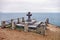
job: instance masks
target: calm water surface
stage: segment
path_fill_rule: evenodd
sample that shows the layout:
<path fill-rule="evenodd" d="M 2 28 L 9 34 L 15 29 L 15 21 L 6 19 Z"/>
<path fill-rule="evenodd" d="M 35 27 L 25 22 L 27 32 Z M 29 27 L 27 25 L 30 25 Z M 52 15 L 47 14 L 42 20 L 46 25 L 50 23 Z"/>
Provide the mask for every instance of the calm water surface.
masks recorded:
<path fill-rule="evenodd" d="M 48 18 L 49 18 L 50 23 L 55 25 L 60 26 L 60 13 L 32 13 L 32 17 L 30 18 L 35 19 L 38 21 L 45 21 L 47 17 Z M 14 19 L 18 18 L 25 17 L 26 20 L 27 18 L 26 13 L 0 13 L 0 23 L 1 25 L 1 21 L 6 20 Z"/>

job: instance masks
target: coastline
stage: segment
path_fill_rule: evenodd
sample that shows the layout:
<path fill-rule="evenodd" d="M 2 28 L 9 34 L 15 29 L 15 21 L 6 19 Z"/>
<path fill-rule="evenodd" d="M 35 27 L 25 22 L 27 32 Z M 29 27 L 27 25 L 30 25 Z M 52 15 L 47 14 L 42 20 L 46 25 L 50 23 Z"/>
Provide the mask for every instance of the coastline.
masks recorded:
<path fill-rule="evenodd" d="M 55 26 L 56 27 L 60 28 L 60 26 L 54 24 L 48 23 Z"/>

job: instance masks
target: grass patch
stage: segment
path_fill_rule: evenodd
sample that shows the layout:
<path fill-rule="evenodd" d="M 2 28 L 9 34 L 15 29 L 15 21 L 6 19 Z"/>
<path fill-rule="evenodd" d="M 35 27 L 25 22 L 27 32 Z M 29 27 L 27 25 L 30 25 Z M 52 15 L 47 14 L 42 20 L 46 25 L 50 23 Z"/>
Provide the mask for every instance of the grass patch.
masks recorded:
<path fill-rule="evenodd" d="M 25 27 L 20 26 L 16 26 L 17 31 L 18 30 L 22 30 L 23 32 L 24 28 Z"/>

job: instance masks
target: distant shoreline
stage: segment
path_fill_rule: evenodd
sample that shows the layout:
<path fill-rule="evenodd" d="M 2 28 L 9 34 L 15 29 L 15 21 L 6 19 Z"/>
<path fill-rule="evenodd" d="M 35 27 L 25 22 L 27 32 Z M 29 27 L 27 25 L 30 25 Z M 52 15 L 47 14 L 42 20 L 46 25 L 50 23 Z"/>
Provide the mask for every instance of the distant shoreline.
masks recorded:
<path fill-rule="evenodd" d="M 49 23 L 50 24 L 55 26 L 56 27 L 60 28 L 60 26 L 59 26 Z"/>

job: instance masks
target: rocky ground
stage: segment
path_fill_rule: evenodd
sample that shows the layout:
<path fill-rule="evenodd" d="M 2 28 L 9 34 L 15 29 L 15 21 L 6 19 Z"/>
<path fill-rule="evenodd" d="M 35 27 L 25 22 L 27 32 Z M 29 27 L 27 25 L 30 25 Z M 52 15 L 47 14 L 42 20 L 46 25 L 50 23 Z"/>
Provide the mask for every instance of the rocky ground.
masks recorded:
<path fill-rule="evenodd" d="M 45 34 L 47 35 L 44 36 L 36 33 L 30 32 L 25 32 L 16 30 L 12 30 L 7 28 L 3 29 L 0 28 L 0 40 L 60 40 L 60 28 L 59 28 L 56 26 L 50 24 L 49 23 L 47 28 L 49 29 L 47 29 Z"/>

